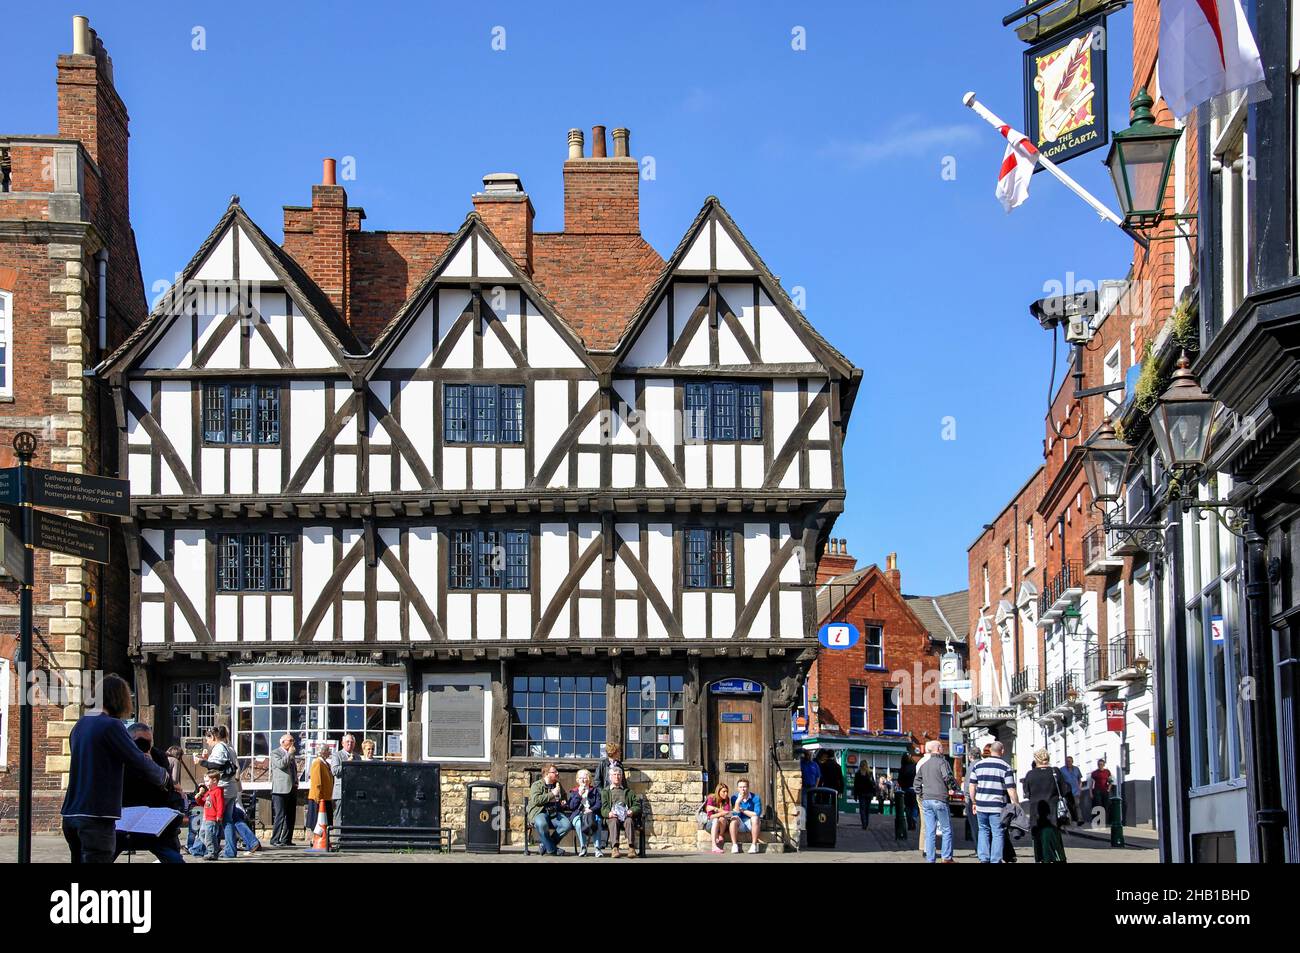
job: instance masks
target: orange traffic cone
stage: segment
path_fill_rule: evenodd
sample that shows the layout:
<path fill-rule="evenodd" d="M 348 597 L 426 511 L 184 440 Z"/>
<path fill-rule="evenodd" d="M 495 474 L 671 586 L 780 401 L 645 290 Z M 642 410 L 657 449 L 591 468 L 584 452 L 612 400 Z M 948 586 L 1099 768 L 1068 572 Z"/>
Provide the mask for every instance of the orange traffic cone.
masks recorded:
<path fill-rule="evenodd" d="M 319 804 L 317 822 L 313 832 L 315 836 L 309 852 L 330 852 L 329 835 L 329 826 L 327 818 L 326 800 L 322 799 Z"/>

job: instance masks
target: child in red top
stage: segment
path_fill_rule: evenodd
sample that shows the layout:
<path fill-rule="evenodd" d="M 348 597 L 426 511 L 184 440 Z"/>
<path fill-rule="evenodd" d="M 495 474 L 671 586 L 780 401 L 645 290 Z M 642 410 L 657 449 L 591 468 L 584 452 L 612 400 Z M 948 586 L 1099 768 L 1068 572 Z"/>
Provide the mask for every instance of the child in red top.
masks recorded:
<path fill-rule="evenodd" d="M 194 799 L 203 806 L 203 820 L 202 835 L 205 848 L 204 860 L 218 860 L 217 850 L 218 834 L 221 828 L 224 809 L 224 793 L 219 785 L 221 777 L 219 771 L 211 770 L 206 774 L 207 782 L 206 788 L 201 786 Z"/>

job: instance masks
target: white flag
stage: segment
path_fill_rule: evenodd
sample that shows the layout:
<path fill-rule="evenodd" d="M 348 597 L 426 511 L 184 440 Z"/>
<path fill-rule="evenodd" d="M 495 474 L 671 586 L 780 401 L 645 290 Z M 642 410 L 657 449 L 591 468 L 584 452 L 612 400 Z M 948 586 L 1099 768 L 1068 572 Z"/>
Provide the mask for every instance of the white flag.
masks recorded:
<path fill-rule="evenodd" d="M 1008 142 L 1004 155 L 995 192 L 996 196 L 1008 213 L 1026 200 L 1037 157 L 1037 150 L 1025 135 L 1004 124 L 999 130 Z"/>
<path fill-rule="evenodd" d="M 1175 116 L 1184 117 L 1196 106 L 1218 95 L 1245 87 L 1264 80 L 1264 72 L 1257 46 L 1239 0 L 1165 0 L 1160 5 L 1159 55 L 1158 60 L 1160 92 Z"/>

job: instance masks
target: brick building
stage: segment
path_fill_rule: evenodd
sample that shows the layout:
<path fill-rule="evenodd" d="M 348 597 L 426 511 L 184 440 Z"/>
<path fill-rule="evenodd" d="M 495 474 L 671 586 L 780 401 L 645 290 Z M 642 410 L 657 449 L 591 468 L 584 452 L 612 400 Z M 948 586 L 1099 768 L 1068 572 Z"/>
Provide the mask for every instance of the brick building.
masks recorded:
<path fill-rule="evenodd" d="M 1163 239 L 1136 246 L 1123 279 L 1097 281 L 1075 294 L 1033 302 L 1029 310 L 1040 320 L 1082 306 L 1089 324 L 1087 344 L 1073 348 L 1070 365 L 1045 415 L 1042 465 L 968 549 L 973 628 L 971 658 L 974 699 L 959 718 L 973 745 L 993 737 L 1004 740 L 1019 775 L 1031 767 L 1033 750 L 1045 746 L 1058 766 L 1069 755 L 1087 775 L 1103 756 L 1123 789 L 1127 822 L 1155 825 L 1159 717 L 1153 679 L 1146 676 L 1155 650 L 1157 575 L 1153 559 L 1132 537 L 1104 531 L 1084 473 L 1085 445 L 1107 418 L 1119 421 L 1134 411 L 1143 373 L 1154 378 L 1180 333 L 1178 302 L 1194 279 L 1195 243 L 1175 236 L 1167 223 Z M 1134 59 L 1130 97 L 1156 86 L 1157 4 L 1152 0 L 1134 3 Z M 1178 144 L 1165 207 L 1192 215 L 1197 209 L 1197 134 L 1189 127 Z M 1129 481 L 1127 497 L 1111 515 L 1117 521 L 1139 517 L 1153 501 L 1151 474 L 1138 473 Z M 1123 705 L 1123 730 L 1111 731 L 1106 718 L 1106 703 Z M 1162 100 L 1154 108 L 1157 123 L 1176 125 Z"/>
<path fill-rule="evenodd" d="M 927 740 L 940 739 L 947 746 L 952 725 L 952 697 L 939 689 L 939 661 L 948 646 L 963 655 L 967 627 L 965 591 L 936 596 L 904 595 L 895 553 L 888 556 L 884 570 L 873 564 L 859 570 L 843 539 L 832 539 L 818 566 L 818 622 L 850 622 L 861 635 L 855 646 L 843 650 L 820 647 L 807 679 L 802 706 L 796 713 L 796 737 L 801 750 L 832 750 L 847 778 L 865 761 L 875 775 L 897 775 L 901 758 L 919 752 Z"/>
<path fill-rule="evenodd" d="M 116 475 L 117 459 L 112 403 L 97 381 L 84 373 L 145 317 L 145 302 L 129 212 L 127 111 L 114 88 L 112 62 L 95 32 L 78 16 L 73 24 L 73 51 L 57 58 L 57 133 L 50 135 L 0 134 L 0 467 L 13 465 L 12 436 L 26 429 L 39 438 L 35 466 Z M 72 557 L 36 550 L 34 584 L 34 672 L 76 688 L 88 671 L 128 671 L 124 560 L 113 570 Z M 13 824 L 19 747 L 17 666 L 19 584 L 0 573 L 0 817 L 4 826 Z M 80 691 L 59 697 L 46 696 L 34 713 L 34 810 L 37 829 L 51 827 L 58 813 L 67 763 L 67 737 L 80 711 Z M 114 533 L 115 552 L 121 556 L 121 538 Z"/>

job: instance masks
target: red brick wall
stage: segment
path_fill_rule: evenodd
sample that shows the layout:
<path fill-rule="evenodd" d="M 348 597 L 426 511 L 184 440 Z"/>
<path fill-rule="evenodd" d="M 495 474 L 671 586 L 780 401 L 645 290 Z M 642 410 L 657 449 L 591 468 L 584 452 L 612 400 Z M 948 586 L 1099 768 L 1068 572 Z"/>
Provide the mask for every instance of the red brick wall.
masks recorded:
<path fill-rule="evenodd" d="M 563 166 L 565 199 L 564 230 L 568 233 L 639 233 L 639 166 L 635 158 L 585 158 L 566 161 Z"/>
<path fill-rule="evenodd" d="M 926 740 L 939 738 L 938 656 L 931 648 L 929 635 L 903 599 L 878 569 L 872 569 L 850 596 L 844 610 L 835 613 L 837 621 L 849 621 L 865 636 L 866 625 L 883 625 L 883 651 L 884 671 L 867 670 L 865 640 L 846 650 L 820 650 L 808 679 L 808 698 L 818 697 L 818 713 L 810 713 L 809 735 L 826 734 L 825 725 L 838 725 L 839 733 L 847 735 L 850 724 L 850 686 L 867 686 L 869 730 L 883 729 L 883 694 L 886 687 L 908 682 L 908 698 L 901 708 L 900 729 L 917 746 Z M 928 686 L 934 686 L 930 692 L 917 691 Z M 917 685 L 918 672 L 923 681 Z"/>

